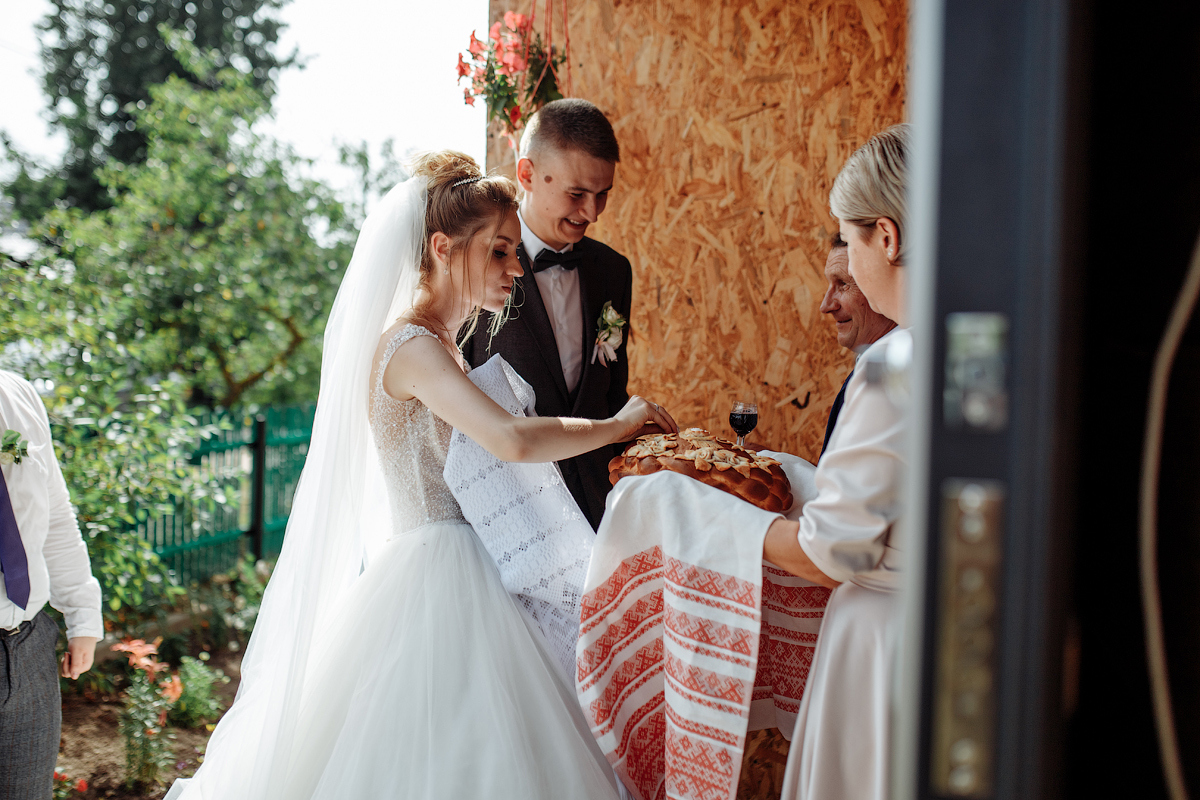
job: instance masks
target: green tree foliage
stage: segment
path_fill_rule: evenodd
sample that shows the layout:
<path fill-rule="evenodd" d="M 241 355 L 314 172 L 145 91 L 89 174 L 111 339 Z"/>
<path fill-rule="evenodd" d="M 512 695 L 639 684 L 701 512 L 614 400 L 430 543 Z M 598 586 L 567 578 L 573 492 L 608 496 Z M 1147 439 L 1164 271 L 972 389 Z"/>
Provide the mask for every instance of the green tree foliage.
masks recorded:
<path fill-rule="evenodd" d="M 116 199 L 112 208 L 88 214 L 75 209 L 52 211 L 34 231 L 73 265 L 72 286 L 86 286 L 111 299 L 118 311 L 107 313 L 106 330 L 122 342 L 138 342 L 150 374 L 184 376 L 190 405 L 231 407 L 242 402 L 291 402 L 315 398 L 318 383 L 320 335 L 349 252 L 348 220 L 340 203 L 320 184 L 297 176 L 305 165 L 290 150 L 255 133 L 254 125 L 269 109 L 267 97 L 239 69 L 217 69 L 183 40 L 176 43 L 213 88 L 200 89 L 192 82 L 174 76 L 151 90 L 152 102 L 134 116 L 147 138 L 147 161 L 132 166 L 114 162 L 99 174 Z"/>
<path fill-rule="evenodd" d="M 148 136 L 135 120 L 136 108 L 150 102 L 150 87 L 165 82 L 170 75 L 196 81 L 163 37 L 160 25 L 179 31 L 202 51 L 211 54 L 216 67 L 234 66 L 247 75 L 251 85 L 268 95 L 272 90 L 272 70 L 295 62 L 295 54 L 280 60 L 273 51 L 282 26 L 275 14 L 287 0 L 51 0 L 52 10 L 39 25 L 42 44 L 43 80 L 51 123 L 65 132 L 70 146 L 59 169 L 46 169 L 25 158 L 15 156 L 16 174 L 6 188 L 21 218 L 31 221 L 40 217 L 57 201 L 87 210 L 107 207 L 111 200 L 98 170 L 113 161 L 128 164 L 140 163 L 147 155 Z"/>
<path fill-rule="evenodd" d="M 350 249 L 347 219 L 341 207 L 322 186 L 298 176 L 305 166 L 289 150 L 255 133 L 254 124 L 269 110 L 268 98 L 243 69 L 216 66 L 216 59 L 166 32 L 196 80 L 173 77 L 151 90 L 151 101 L 133 115 L 148 144 L 145 162 L 129 165 L 114 161 L 100 171 L 100 180 L 115 198 L 112 207 L 89 213 L 77 208 L 56 209 L 32 225 L 28 234 L 38 249 L 26 259 L 9 256 L 0 271 L 0 292 L 8 312 L 0 317 L 0 346 L 4 365 L 42 384 L 64 470 L 105 595 L 107 627 L 128 632 L 179 594 L 149 546 L 130 530 L 137 521 L 183 502 L 200 513 L 231 501 L 217 483 L 186 462 L 201 437 L 213 431 L 200 426 L 189 408 L 314 399 L 318 382 L 321 331 Z"/>
<path fill-rule="evenodd" d="M 167 609 L 181 591 L 170 583 L 166 569 L 147 543 L 131 531 L 134 525 L 152 514 L 172 508 L 175 498 L 188 497 L 201 506 L 227 502 L 219 486 L 186 467 L 186 459 L 199 438 L 208 433 L 185 408 L 186 386 L 179 379 L 159 379 L 148 370 L 145 339 L 122 343 L 107 329 L 114 316 L 122 314 L 120 299 L 108 296 L 94 286 L 75 281 L 72 263 L 43 253 L 32 263 L 0 269 L 0 288 L 7 314 L 0 316 L 0 342 L 4 347 L 4 366 L 30 377 L 40 386 L 51 419 L 57 452 L 97 576 L 103 585 L 106 629 L 132 632 L 144 621 Z"/>

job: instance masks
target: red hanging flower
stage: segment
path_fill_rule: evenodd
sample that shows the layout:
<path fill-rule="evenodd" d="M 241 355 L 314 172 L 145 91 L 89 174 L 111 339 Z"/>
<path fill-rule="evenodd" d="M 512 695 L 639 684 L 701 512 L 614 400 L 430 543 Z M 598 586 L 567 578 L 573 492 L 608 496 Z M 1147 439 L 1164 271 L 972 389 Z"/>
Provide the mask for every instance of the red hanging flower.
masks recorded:
<path fill-rule="evenodd" d="M 498 59 L 503 66 L 505 74 L 511 75 L 519 72 L 523 72 L 527 69 L 528 64 L 522 53 L 516 47 L 511 47 L 500 53 L 498 47 Z"/>
<path fill-rule="evenodd" d="M 471 32 L 468 48 L 469 53 L 474 56 L 478 56 L 483 54 L 485 50 L 485 46 L 483 42 L 477 39 L 474 31 Z M 460 63 L 461 61 L 461 54 L 460 56 Z"/>
<path fill-rule="evenodd" d="M 532 18 L 525 15 L 509 11 L 504 14 L 503 20 L 506 27 L 519 34 L 524 34 L 532 29 Z"/>
<path fill-rule="evenodd" d="M 490 26 L 487 41 L 480 41 L 472 30 L 466 52 L 459 54 L 456 69 L 459 81 L 468 80 L 471 85 L 464 90 L 464 103 L 474 106 L 477 98 L 485 98 L 489 120 L 500 120 L 503 133 L 513 142 L 520 126 L 545 103 L 562 98 L 557 81 L 556 71 L 565 61 L 565 57 L 544 43 L 540 35 L 534 31 L 534 17 L 509 11 L 504 13 L 501 19 Z"/>
<path fill-rule="evenodd" d="M 86 780 L 80 779 L 75 785 L 75 791 L 79 793 L 85 793 L 88 789 L 88 784 Z"/>

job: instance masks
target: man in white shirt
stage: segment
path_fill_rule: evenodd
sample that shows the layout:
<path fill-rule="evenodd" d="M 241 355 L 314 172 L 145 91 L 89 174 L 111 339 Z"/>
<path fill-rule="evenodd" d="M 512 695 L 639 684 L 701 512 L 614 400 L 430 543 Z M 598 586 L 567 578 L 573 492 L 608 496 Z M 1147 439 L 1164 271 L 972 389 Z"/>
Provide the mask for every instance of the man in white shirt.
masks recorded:
<path fill-rule="evenodd" d="M 490 319 L 481 319 L 477 330 L 464 347 L 464 356 L 476 367 L 498 352 L 534 387 L 538 415 L 602 419 L 614 415 L 627 401 L 626 327 L 607 341 L 609 349 L 598 347 L 597 340 L 610 326 L 599 323 L 607 302 L 623 322 L 629 319 L 633 274 L 628 259 L 584 234 L 604 210 L 619 158 L 619 147 L 610 123 L 598 108 L 585 100 L 569 99 L 548 103 L 532 118 L 522 137 L 517 176 L 523 192 L 519 210 L 523 241 L 517 252 L 526 273 L 519 279 L 522 291 L 514 293 L 512 318 L 493 338 L 488 331 Z M 610 486 L 606 464 L 622 448 L 607 447 L 559 463 L 565 483 L 593 528 L 598 526 Z"/>
<path fill-rule="evenodd" d="M 45 407 L 33 386 L 13 373 L 0 371 L 0 431 L 16 431 L 28 451 L 0 452 L 0 622 L 0 800 L 50 798 L 60 738 L 61 708 L 58 674 L 74 679 L 91 667 L 97 642 L 103 633 L 100 586 L 91 573 L 87 552 L 55 454 Z M 64 614 L 69 642 L 60 669 L 56 669 L 55 649 L 60 631 L 43 609 L 47 601 Z"/>

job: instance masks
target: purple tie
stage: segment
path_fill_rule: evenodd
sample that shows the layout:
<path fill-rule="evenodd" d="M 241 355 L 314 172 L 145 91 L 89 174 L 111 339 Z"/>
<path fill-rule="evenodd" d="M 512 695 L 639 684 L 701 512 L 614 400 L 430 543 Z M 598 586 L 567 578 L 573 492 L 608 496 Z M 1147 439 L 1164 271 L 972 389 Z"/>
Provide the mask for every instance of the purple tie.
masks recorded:
<path fill-rule="evenodd" d="M 30 585 L 27 559 L 4 476 L 0 470 L 0 571 L 3 571 L 7 596 L 12 602 L 23 610 L 27 607 L 30 594 Z"/>

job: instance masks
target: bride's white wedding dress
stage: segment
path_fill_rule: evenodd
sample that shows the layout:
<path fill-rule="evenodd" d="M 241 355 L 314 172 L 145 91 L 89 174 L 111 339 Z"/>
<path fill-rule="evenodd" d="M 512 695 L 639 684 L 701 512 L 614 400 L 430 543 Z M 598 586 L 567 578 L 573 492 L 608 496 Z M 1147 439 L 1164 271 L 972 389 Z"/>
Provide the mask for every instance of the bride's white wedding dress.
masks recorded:
<path fill-rule="evenodd" d="M 442 474 L 452 430 L 417 399 L 402 403 L 384 393 L 380 374 L 398 347 L 428 331 L 411 325 L 390 333 L 381 359 L 374 363 L 381 335 L 417 298 L 425 232 L 427 178 L 415 177 L 395 186 L 366 219 L 324 331 L 320 393 L 309 451 L 295 494 L 283 547 L 242 662 L 238 696 L 209 739 L 204 762 L 192 779 L 176 781 L 168 800 L 456 800 L 485 797 L 506 800 L 611 800 L 617 797 L 615 777 L 588 730 L 574 692 L 502 584 L 498 568 L 462 514 Z"/>
<path fill-rule="evenodd" d="M 617 797 L 613 775 L 586 725 L 572 687 L 565 685 L 514 601 L 502 585 L 495 564 L 464 517 L 442 475 L 452 429 L 418 400 L 398 401 L 384 391 L 381 373 L 396 349 L 415 336 L 435 334 L 412 324 L 395 331 L 374 373 L 370 395 L 371 425 L 397 530 L 347 594 L 335 616 L 342 624 L 325 635 L 310 691 L 302 699 L 285 798 L 511 798 L 515 800 Z"/>

